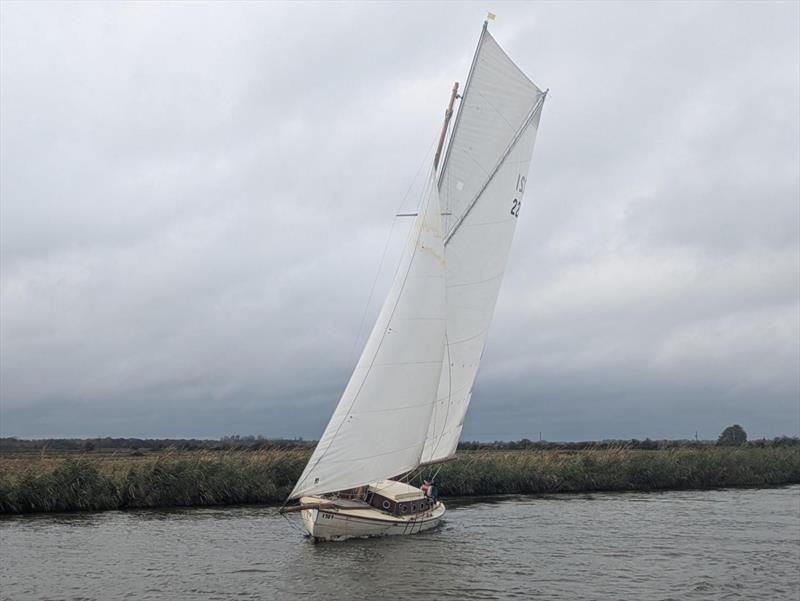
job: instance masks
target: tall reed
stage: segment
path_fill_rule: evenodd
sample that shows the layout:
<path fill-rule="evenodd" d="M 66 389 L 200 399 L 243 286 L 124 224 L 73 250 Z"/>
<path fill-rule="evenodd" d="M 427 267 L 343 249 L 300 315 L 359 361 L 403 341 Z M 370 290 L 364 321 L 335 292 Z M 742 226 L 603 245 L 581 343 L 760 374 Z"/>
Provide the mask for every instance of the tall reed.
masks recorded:
<path fill-rule="evenodd" d="M 0 455 L 0 513 L 17 513 L 283 502 L 310 455 L 309 448 L 275 448 L 255 451 L 186 451 L 86 453 L 77 456 L 43 453 Z M 442 465 L 437 477 L 442 496 L 675 489 L 778 485 L 800 483 L 800 447 L 681 448 L 653 451 L 634 450 L 623 447 L 576 451 L 460 451 L 455 460 Z"/>
<path fill-rule="evenodd" d="M 449 496 L 504 494 L 711 488 L 737 486 L 758 486 L 800 483 L 800 448 L 793 447 L 755 448 L 677 448 L 655 452 L 619 448 L 579 451 L 462 451 L 454 461 L 443 465 L 438 475 L 442 494 Z"/>

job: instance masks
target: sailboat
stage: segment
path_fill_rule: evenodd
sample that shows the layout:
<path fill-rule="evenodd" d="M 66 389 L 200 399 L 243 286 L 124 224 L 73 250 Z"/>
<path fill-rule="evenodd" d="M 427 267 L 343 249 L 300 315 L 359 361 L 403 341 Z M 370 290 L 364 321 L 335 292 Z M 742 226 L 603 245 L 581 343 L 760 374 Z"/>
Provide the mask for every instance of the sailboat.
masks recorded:
<path fill-rule="evenodd" d="M 287 501 L 299 500 L 299 505 L 285 505 L 282 511 L 300 511 L 306 531 L 317 541 L 373 536 L 413 534 L 437 527 L 446 512 L 444 503 L 410 483 L 412 473 L 454 458 L 497 299 L 523 197 L 541 112 L 546 95 L 518 68 L 489 33 L 487 20 L 483 25 L 466 84 L 459 97 L 457 81 L 452 90 L 432 167 L 391 288 L 349 381 L 320 440 Z M 461 100 L 443 160 L 442 153 L 456 100 Z"/>

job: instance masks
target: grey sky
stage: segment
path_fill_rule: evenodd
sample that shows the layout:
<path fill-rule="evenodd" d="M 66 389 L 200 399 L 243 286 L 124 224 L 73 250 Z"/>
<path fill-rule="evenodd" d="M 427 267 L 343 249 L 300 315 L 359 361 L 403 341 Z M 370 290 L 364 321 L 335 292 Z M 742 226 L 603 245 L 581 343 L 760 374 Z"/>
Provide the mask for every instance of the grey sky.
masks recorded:
<path fill-rule="evenodd" d="M 490 28 L 498 41 L 539 86 L 552 89 L 545 105 L 524 208 L 465 430 L 465 439 L 544 437 L 551 440 L 622 437 L 715 437 L 723 427 L 737 421 L 752 435 L 800 434 L 800 3 L 730 3 L 342 4 L 55 4 L 3 2 L 0 9 L 1 309 L 0 433 L 23 436 L 216 436 L 231 433 L 318 437 L 329 417 L 364 341 L 354 342 L 396 208 L 413 208 L 416 189 L 400 204 L 436 135 L 452 81 L 464 81 L 487 7 L 499 16 Z M 392 245 L 367 314 L 368 331 L 392 273 Z"/>

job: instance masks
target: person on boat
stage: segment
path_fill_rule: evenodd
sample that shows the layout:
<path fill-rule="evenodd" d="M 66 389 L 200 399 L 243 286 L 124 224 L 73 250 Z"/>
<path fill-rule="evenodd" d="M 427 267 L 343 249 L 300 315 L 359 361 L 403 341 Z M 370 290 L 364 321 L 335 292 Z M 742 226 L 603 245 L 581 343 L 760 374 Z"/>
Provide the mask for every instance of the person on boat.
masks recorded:
<path fill-rule="evenodd" d="M 429 494 L 431 483 L 429 479 L 424 479 L 423 483 L 420 489 L 426 497 L 429 497 Z"/>
<path fill-rule="evenodd" d="M 435 479 L 431 479 L 430 482 L 427 494 L 431 501 L 432 505 L 434 505 L 437 503 L 438 495 L 438 487 L 436 484 Z"/>

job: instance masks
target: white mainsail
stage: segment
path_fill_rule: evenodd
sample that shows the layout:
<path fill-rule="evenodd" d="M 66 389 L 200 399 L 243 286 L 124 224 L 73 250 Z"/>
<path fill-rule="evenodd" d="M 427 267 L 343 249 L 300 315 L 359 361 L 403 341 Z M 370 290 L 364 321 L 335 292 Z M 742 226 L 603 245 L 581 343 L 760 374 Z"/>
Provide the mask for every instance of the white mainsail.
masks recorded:
<path fill-rule="evenodd" d="M 437 397 L 421 462 L 432 463 L 446 459 L 455 454 L 495 306 L 525 188 L 542 105 L 546 95 L 507 56 L 484 26 L 461 103 L 439 182 L 439 190 L 445 221 L 445 254 L 447 262 L 447 343 Z"/>
<path fill-rule="evenodd" d="M 442 369 L 446 326 L 445 269 L 441 212 L 434 169 L 429 179 L 420 209 L 412 229 L 393 284 L 350 380 L 321 439 L 289 498 L 339 491 L 367 484 L 414 469 L 419 463 L 425 442 Z"/>

